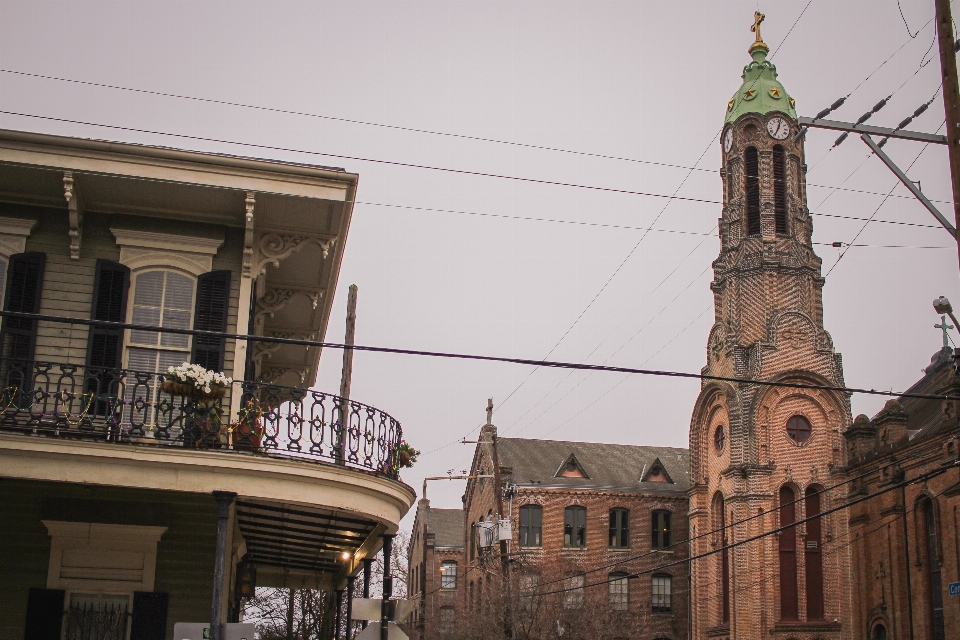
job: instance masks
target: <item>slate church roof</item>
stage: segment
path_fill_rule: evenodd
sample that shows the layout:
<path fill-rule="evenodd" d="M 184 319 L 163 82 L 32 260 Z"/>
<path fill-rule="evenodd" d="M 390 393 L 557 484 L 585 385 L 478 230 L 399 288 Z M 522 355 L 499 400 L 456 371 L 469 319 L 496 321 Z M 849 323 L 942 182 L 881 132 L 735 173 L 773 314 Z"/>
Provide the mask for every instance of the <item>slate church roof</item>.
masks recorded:
<path fill-rule="evenodd" d="M 498 450 L 501 466 L 512 468 L 512 481 L 520 486 L 531 485 L 546 487 L 560 487 L 654 492 L 683 494 L 690 487 L 688 450 L 683 448 L 659 447 L 510 438 L 498 438 Z M 572 457 L 583 472 L 583 477 L 565 477 L 561 474 L 563 467 Z M 662 473 L 652 472 L 658 466 Z"/>
<path fill-rule="evenodd" d="M 427 523 L 428 531 L 435 534 L 435 547 L 451 547 L 462 548 L 464 544 L 464 511 L 460 509 L 444 509 L 430 508 L 427 512 Z"/>

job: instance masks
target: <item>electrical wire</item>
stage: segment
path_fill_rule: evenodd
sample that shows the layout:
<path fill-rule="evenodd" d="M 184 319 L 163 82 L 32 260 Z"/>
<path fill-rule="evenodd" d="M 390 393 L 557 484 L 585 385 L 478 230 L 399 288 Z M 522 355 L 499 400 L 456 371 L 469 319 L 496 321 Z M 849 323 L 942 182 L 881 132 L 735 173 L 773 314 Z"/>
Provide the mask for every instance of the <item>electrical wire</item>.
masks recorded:
<path fill-rule="evenodd" d="M 193 329 L 184 329 L 143 324 L 117 322 L 0 310 L 0 316 L 66 324 L 157 332 L 161 333 L 279 344 L 381 353 L 470 360 L 485 362 L 497 362 L 564 369 L 571 368 L 590 371 L 603 371 L 665 377 L 694 379 L 739 384 L 752 384 L 769 387 L 804 389 L 894 397 L 913 398 L 931 400 L 960 400 L 960 396 L 921 394 L 819 384 L 763 380 L 685 372 L 609 366 L 581 363 L 527 359 L 452 352 L 444 352 L 364 345 L 352 345 L 294 338 L 286 338 Z"/>
<path fill-rule="evenodd" d="M 862 226 L 853 239 L 840 254 L 837 259 L 824 276 L 824 278 L 829 276 L 863 232 L 883 205 L 888 199 L 884 198 L 877 207 L 869 218 Z M 925 143 L 916 156 L 904 172 L 909 171 L 928 147 L 930 143 Z M 891 187 L 890 192 L 896 189 L 899 184 L 899 180 Z M 943 126 L 945 122 L 936 130 L 939 131 Z"/>
<path fill-rule="evenodd" d="M 94 82 L 7 69 L 0 69 L 0 73 L 4 73 L 35 78 L 150 95 L 257 110 L 288 115 L 300 116 L 374 127 L 496 144 L 612 160 L 651 165 L 670 168 L 689 169 L 685 166 L 613 155 L 602 154 L 498 139 L 374 122 L 264 106 L 150 90 Z M 705 168 L 700 171 L 710 171 Z"/>
<path fill-rule="evenodd" d="M 197 141 L 239 146 L 264 150 L 319 156 L 409 168 L 429 170 L 467 176 L 493 178 L 544 185 L 583 189 L 611 193 L 680 200 L 690 202 L 717 204 L 717 201 L 698 198 L 671 196 L 664 194 L 573 183 L 491 173 L 389 160 L 352 156 L 261 144 L 182 134 L 63 118 L 3 110 L 0 110 L 0 114 L 39 119 L 64 123 L 105 128 L 130 132 L 172 137 Z"/>

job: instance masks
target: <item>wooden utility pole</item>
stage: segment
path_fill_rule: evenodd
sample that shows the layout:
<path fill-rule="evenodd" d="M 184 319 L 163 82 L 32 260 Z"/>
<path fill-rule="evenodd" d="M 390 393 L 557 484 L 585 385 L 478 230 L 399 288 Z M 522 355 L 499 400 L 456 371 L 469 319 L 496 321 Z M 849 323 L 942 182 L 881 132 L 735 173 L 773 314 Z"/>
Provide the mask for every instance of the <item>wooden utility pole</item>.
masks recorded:
<path fill-rule="evenodd" d="M 947 134 L 949 145 L 949 158 L 951 174 L 956 225 L 960 225 L 960 88 L 958 88 L 958 79 L 955 46 L 950 0 L 935 0 L 937 34 L 941 64 L 942 86 Z M 958 261 L 960 261 L 960 235 L 958 235 Z"/>
<path fill-rule="evenodd" d="M 501 476 L 496 431 L 492 424 L 493 399 L 489 398 L 487 408 L 487 422 L 485 426 L 491 428 L 486 432 L 490 438 L 491 456 L 493 465 L 494 489 L 498 514 L 497 530 L 499 531 L 499 519 L 510 518 L 511 514 L 504 514 L 503 491 Z M 513 638 L 513 632 L 511 622 L 511 586 L 509 576 L 509 560 L 506 540 L 500 539 L 499 546 L 502 579 L 507 591 L 506 603 L 507 609 L 505 613 L 505 629 L 508 638 Z"/>
<path fill-rule="evenodd" d="M 356 311 L 358 287 L 354 284 L 349 287 L 343 355 L 343 362 L 340 392 L 340 417 L 341 431 L 336 460 L 337 464 L 343 464 L 348 444 L 351 410 L 349 401 L 351 390 L 353 358 L 354 351 L 352 347 L 355 343 L 356 317 Z"/>
<path fill-rule="evenodd" d="M 349 400 L 350 396 L 352 376 L 352 367 L 354 350 L 351 348 L 355 343 L 356 317 L 356 310 L 358 289 L 357 285 L 353 284 L 349 288 L 346 323 L 346 327 L 344 343 L 347 347 L 343 351 L 343 360 L 342 375 L 340 391 L 340 397 L 345 400 Z"/>

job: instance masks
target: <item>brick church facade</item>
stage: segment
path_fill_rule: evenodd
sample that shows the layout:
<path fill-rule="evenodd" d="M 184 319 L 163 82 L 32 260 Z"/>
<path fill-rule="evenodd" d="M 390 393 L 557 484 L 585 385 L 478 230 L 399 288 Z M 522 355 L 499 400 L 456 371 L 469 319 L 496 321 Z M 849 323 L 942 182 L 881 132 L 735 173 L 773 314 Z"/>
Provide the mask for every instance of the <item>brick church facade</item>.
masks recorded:
<path fill-rule="evenodd" d="M 807 206 L 804 149 L 793 101 L 780 83 L 760 35 L 758 14 L 756 42 L 749 49 L 753 61 L 744 68 L 743 84 L 728 104 L 722 139 L 723 212 L 719 222 L 721 252 L 714 266 L 715 323 L 708 337 L 705 378 L 691 417 L 689 515 L 692 639 L 872 640 L 945 640 L 960 627 L 960 598 L 948 594 L 948 583 L 960 580 L 960 400 L 960 377 L 955 370 L 957 358 L 946 347 L 935 354 L 923 377 L 900 398 L 890 400 L 877 416 L 852 419 L 848 393 L 829 388 L 844 388 L 842 363 L 823 324 L 821 263 L 811 244 L 812 224 Z"/>
<path fill-rule="evenodd" d="M 801 385 L 844 386 L 842 363 L 823 324 L 821 261 L 811 245 L 812 224 L 806 201 L 804 150 L 793 100 L 780 83 L 757 27 L 757 40 L 749 49 L 753 59 L 744 69 L 742 86 L 729 102 L 722 140 L 724 205 L 719 223 L 721 252 L 714 264 L 715 323 L 708 337 L 706 375 L 725 378 L 704 381 L 692 415 L 690 431 L 691 478 L 690 503 L 691 555 L 701 558 L 692 563 L 693 638 L 733 638 L 834 639 L 863 637 L 853 632 L 850 549 L 833 543 L 848 538 L 848 514 L 838 512 L 789 528 L 843 501 L 846 492 L 828 489 L 845 478 L 843 435 L 852 422 L 848 395 L 841 392 L 731 381 L 742 379 Z M 781 527 L 788 527 L 778 534 L 752 538 Z"/>

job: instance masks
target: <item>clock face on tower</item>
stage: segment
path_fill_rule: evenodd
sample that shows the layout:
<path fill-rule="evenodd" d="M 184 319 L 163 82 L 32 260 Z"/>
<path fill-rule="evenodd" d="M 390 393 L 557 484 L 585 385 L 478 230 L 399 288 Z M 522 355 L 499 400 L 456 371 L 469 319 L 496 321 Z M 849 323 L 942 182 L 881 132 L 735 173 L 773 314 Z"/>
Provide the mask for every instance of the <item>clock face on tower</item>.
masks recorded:
<path fill-rule="evenodd" d="M 767 124 L 767 130 L 771 137 L 778 140 L 784 140 L 789 134 L 790 127 L 788 122 L 783 117 L 774 117 L 769 120 Z"/>
<path fill-rule="evenodd" d="M 732 128 L 728 128 L 724 136 L 723 143 L 723 148 L 725 153 L 729 153 L 732 147 L 733 141 L 733 132 Z"/>

